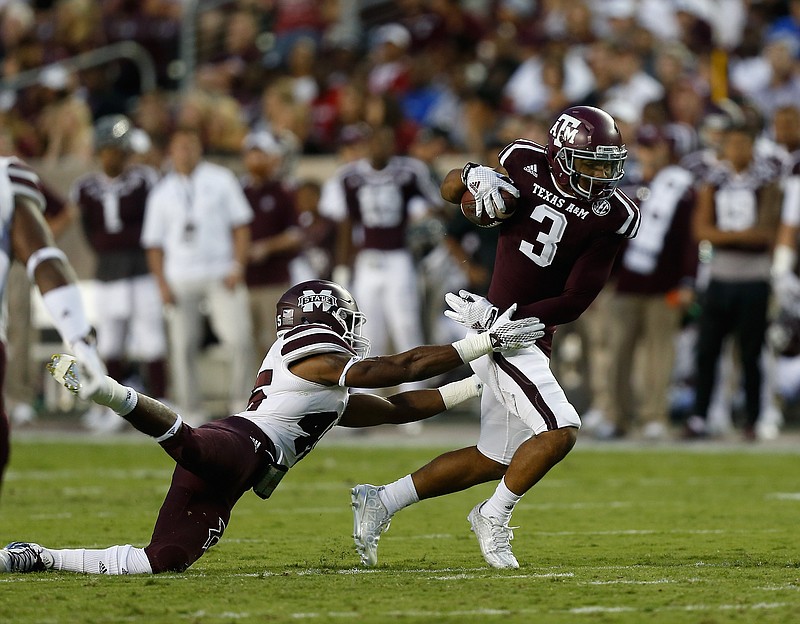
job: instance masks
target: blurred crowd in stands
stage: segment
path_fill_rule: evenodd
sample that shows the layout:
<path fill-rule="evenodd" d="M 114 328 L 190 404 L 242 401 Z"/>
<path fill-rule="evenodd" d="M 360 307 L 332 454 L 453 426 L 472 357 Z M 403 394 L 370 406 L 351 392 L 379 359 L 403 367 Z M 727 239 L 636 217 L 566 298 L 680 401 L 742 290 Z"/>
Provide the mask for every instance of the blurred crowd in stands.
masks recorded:
<path fill-rule="evenodd" d="M 276 239 L 280 252 L 259 250 L 262 260 L 272 252 L 290 255 L 288 282 L 312 276 L 329 277 L 349 259 L 337 256 L 335 226 L 318 213 L 330 175 L 297 179 L 297 164 L 306 155 L 328 155 L 340 165 L 370 156 L 370 139 L 378 127 L 394 130 L 391 154 L 422 160 L 436 183 L 447 168 L 440 163 L 447 157 L 493 162 L 500 148 L 519 136 L 544 143 L 555 115 L 571 104 L 597 105 L 614 115 L 632 152 L 626 169 L 633 175 L 638 167 L 635 147 L 642 128 L 665 139 L 671 163 L 685 162 L 698 182 L 704 176 L 702 150 L 715 149 L 714 134 L 727 122 L 746 123 L 758 137 L 762 150 L 787 163 L 800 143 L 800 0 L 243 0 L 228 2 L 173 0 L 0 0 L 0 67 L 4 81 L 23 71 L 44 67 L 37 84 L 20 89 L 0 87 L 0 125 L 9 150 L 36 163 L 83 162 L 88 170 L 95 166 L 94 124 L 111 113 L 128 115 L 138 132 L 131 146 L 137 160 L 163 173 L 170 171 L 169 143 L 175 132 L 190 127 L 199 135 L 206 158 L 240 158 L 237 173 L 246 173 L 259 184 L 276 183 L 271 193 L 296 207 L 295 223 L 306 235 Z M 470 228 L 449 207 L 431 204 L 408 224 L 407 244 L 420 277 L 422 327 L 427 341 L 445 341 L 453 328 L 440 327 L 441 294 L 459 286 L 483 292 L 492 268 L 493 231 Z M 158 90 L 143 93 L 136 66 L 122 59 L 78 71 L 52 64 L 115 42 L 134 40 L 151 53 L 157 72 Z M 581 327 L 565 329 L 564 348 L 555 352 L 565 376 L 575 367 L 569 332 L 586 333 Z M 184 40 L 186 20 L 193 20 L 192 71 L 187 82 Z M 683 382 L 692 383 L 687 364 L 674 386 L 673 409 L 681 411 Z M 781 391 L 784 402 L 797 401 L 800 385 L 789 380 Z M 584 337 L 583 360 L 604 344 Z M 776 138 L 775 121 L 788 116 L 788 130 Z M 266 163 L 246 154 L 255 151 L 277 158 Z M 690 322 L 694 304 L 685 302 L 684 326 Z M 291 228 L 266 229 L 272 238 Z"/>

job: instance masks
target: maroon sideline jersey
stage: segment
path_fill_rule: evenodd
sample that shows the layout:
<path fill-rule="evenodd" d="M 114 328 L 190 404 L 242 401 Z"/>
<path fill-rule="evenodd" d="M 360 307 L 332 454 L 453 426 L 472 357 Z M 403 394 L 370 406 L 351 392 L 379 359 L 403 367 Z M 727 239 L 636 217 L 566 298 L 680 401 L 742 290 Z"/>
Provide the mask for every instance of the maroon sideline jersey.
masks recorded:
<path fill-rule="evenodd" d="M 94 172 L 77 179 L 70 192 L 70 199 L 80 210 L 83 228 L 89 243 L 98 255 L 97 280 L 108 281 L 147 274 L 149 270 L 146 261 L 145 253 L 140 244 L 140 240 L 147 197 L 157 178 L 156 172 L 148 167 L 137 165 L 129 168 L 113 179 L 100 172 Z"/>
<path fill-rule="evenodd" d="M 615 277 L 617 292 L 629 294 L 648 295 L 664 294 L 680 286 L 693 283 L 698 263 L 698 246 L 693 237 L 691 221 L 695 202 L 694 175 L 682 167 L 671 165 L 660 170 L 650 182 L 640 179 L 624 180 L 620 188 L 629 197 L 635 200 L 641 211 L 642 223 L 637 238 L 627 242 L 619 256 Z"/>
<path fill-rule="evenodd" d="M 640 217 L 637 206 L 618 189 L 609 199 L 592 202 L 564 192 L 553 179 L 543 147 L 529 140 L 518 139 L 503 149 L 498 158 L 520 193 L 515 214 L 499 227 L 499 238 L 494 270 L 487 298 L 502 311 L 514 302 L 518 304 L 517 316 L 536 316 L 550 329 L 539 345 L 548 350 L 553 327 L 576 320 L 596 297 L 608 279 L 618 250 L 624 241 L 635 236 L 639 227 Z"/>
<path fill-rule="evenodd" d="M 342 169 L 341 178 L 347 211 L 354 223 L 361 224 L 364 232 L 364 248 L 388 251 L 405 248 L 406 228 L 409 217 L 409 204 L 413 198 L 420 197 L 431 205 L 441 204 L 440 195 L 425 164 L 415 158 L 394 156 L 382 170 L 375 170 L 366 158 L 347 165 Z"/>
<path fill-rule="evenodd" d="M 276 236 L 297 225 L 294 192 L 280 181 L 272 180 L 258 185 L 248 176 L 242 179 L 244 193 L 253 210 L 253 219 L 250 224 L 251 238 L 253 242 Z M 246 284 L 253 287 L 288 283 L 290 278 L 289 267 L 291 261 L 298 252 L 288 252 L 269 256 L 260 262 L 247 264 L 246 273 Z"/>

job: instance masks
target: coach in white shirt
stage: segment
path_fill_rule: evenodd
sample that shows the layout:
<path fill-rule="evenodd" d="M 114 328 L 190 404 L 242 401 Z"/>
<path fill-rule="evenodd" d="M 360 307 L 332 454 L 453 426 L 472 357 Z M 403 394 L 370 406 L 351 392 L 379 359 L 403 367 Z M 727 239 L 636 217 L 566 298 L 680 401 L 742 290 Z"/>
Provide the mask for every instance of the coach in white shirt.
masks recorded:
<path fill-rule="evenodd" d="M 197 362 L 203 327 L 201 309 L 205 304 L 213 330 L 231 354 L 230 407 L 235 412 L 243 410 L 252 385 L 250 375 L 253 358 L 253 338 L 247 291 L 243 278 L 250 241 L 249 224 L 253 217 L 251 209 L 233 173 L 226 168 L 204 161 L 201 140 L 194 129 L 180 128 L 171 136 L 169 148 L 172 170 L 157 183 L 148 198 L 142 235 L 142 245 L 146 250 L 150 269 L 158 281 L 168 323 L 171 368 L 175 402 L 186 418 L 201 419 L 202 388 L 198 385 Z"/>

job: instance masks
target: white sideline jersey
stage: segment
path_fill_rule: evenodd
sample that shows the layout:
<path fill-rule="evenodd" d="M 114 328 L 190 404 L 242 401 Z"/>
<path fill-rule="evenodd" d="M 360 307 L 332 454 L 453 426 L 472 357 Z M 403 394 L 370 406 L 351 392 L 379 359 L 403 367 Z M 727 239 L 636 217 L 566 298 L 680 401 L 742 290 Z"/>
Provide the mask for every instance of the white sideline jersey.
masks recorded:
<path fill-rule="evenodd" d="M 278 464 L 289 468 L 307 454 L 325 433 L 338 423 L 348 403 L 349 391 L 347 387 L 339 385 L 328 386 L 308 381 L 293 374 L 289 369 L 290 364 L 304 358 L 325 353 L 343 353 L 357 359 L 356 353 L 341 336 L 325 325 L 319 324 L 304 324 L 281 333 L 264 358 L 247 409 L 236 415 L 250 420 L 263 430 L 276 447 Z"/>
<path fill-rule="evenodd" d="M 21 160 L 15 157 L 1 157 L 0 162 L 0 299 L 2 303 L 0 307 L 0 340 L 5 341 L 7 316 L 6 287 L 13 254 L 11 246 L 11 228 L 15 208 L 16 198 L 22 196 L 29 198 L 40 211 L 44 212 L 46 202 L 38 175 L 26 164 Z"/>

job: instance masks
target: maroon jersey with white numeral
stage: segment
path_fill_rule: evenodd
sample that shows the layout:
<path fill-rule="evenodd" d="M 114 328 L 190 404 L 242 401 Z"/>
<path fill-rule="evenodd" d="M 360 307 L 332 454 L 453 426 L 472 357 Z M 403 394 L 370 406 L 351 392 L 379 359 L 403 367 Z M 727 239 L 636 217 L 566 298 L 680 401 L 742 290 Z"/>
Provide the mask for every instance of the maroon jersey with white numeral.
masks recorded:
<path fill-rule="evenodd" d="M 415 158 L 396 156 L 391 158 L 382 170 L 375 170 L 366 158 L 344 166 L 340 173 L 343 192 L 341 199 L 346 205 L 346 209 L 354 223 L 363 227 L 364 239 L 363 247 L 368 249 L 389 250 L 404 249 L 406 239 L 406 229 L 412 200 L 419 198 L 433 207 L 441 202 L 440 195 L 425 164 Z M 339 208 L 340 213 L 345 212 Z"/>
<path fill-rule="evenodd" d="M 609 277 L 617 252 L 624 241 L 636 235 L 640 220 L 638 207 L 618 189 L 608 200 L 586 201 L 562 190 L 552 177 L 544 147 L 528 140 L 518 139 L 503 149 L 499 154 L 500 163 L 520 192 L 515 213 L 500 226 L 498 247 L 488 299 L 502 311 L 516 301 L 518 308 L 515 317 L 537 316 L 550 330 L 538 344 L 548 353 L 554 327 L 577 319 L 596 297 Z"/>
<path fill-rule="evenodd" d="M 98 255 L 97 279 L 107 281 L 131 277 L 148 273 L 145 253 L 140 243 L 146 200 L 157 178 L 155 171 L 146 166 L 132 166 L 113 179 L 100 172 L 87 174 L 76 181 L 70 192 L 70 200 L 80 208 L 83 227 L 88 241 Z"/>

